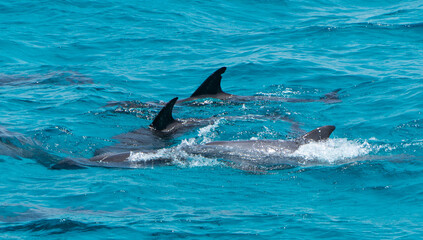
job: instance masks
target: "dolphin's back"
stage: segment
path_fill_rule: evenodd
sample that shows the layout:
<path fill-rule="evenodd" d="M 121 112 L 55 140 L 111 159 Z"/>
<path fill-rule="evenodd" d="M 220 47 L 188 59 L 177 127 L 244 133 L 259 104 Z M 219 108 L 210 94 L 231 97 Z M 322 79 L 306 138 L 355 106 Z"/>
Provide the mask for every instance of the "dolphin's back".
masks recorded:
<path fill-rule="evenodd" d="M 291 141 L 275 140 L 246 140 L 242 141 L 219 141 L 207 143 L 206 145 L 211 146 L 231 148 L 234 148 L 245 151 L 267 152 L 282 151 L 291 152 L 296 150 L 300 145 L 295 142 Z"/>
<path fill-rule="evenodd" d="M 261 163 L 281 163 L 293 165 L 299 160 L 292 154 L 302 145 L 314 141 L 322 141 L 327 140 L 335 128 L 334 126 L 329 125 L 317 128 L 294 140 L 255 140 L 233 141 L 221 141 L 211 142 L 204 145 L 199 145 L 186 149 L 187 152 L 208 157 L 225 159 L 235 161 Z"/>
<path fill-rule="evenodd" d="M 188 146 L 184 151 L 193 154 L 200 155 L 205 157 L 226 159 L 230 160 L 234 158 L 255 159 L 259 159 L 264 156 L 274 155 L 281 156 L 291 153 L 298 149 L 299 145 L 295 142 L 291 141 L 273 140 L 250 140 L 246 141 L 219 141 L 208 143 L 204 145 L 200 145 Z"/>

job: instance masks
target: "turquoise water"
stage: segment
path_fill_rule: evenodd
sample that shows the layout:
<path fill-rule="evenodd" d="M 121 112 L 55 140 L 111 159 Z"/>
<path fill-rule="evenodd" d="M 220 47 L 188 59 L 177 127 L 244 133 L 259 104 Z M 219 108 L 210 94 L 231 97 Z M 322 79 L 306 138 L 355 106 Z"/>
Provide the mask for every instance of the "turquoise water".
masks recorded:
<path fill-rule="evenodd" d="M 114 144 L 113 136 L 147 126 L 160 109 L 156 107 L 104 106 L 115 101 L 165 102 L 175 97 L 188 98 L 207 76 L 224 65 L 228 68 L 222 79 L 222 88 L 227 92 L 239 95 L 258 95 L 308 99 L 317 99 L 339 87 L 342 102 L 329 104 L 320 102 L 298 103 L 258 101 L 239 104 L 227 104 L 213 99 L 199 100 L 195 106 L 175 106 L 174 116 L 178 118 L 194 118 L 223 117 L 216 123 L 194 129 L 172 140 L 171 146 L 224 140 L 259 139 L 285 139 L 292 135 L 291 124 L 280 119 L 286 117 L 300 124 L 302 130 L 307 131 L 323 125 L 335 125 L 336 129 L 329 142 L 309 145 L 297 152 L 305 163 L 290 169 L 250 171 L 226 165 L 223 160 L 191 156 L 182 161 L 177 151 L 172 165 L 132 169 L 91 167 L 80 170 L 51 170 L 44 166 L 42 152 L 33 151 L 33 157 L 17 159 L 0 155 L 0 238 L 56 239 L 77 238 L 125 239 L 129 238 L 162 239 L 186 238 L 191 239 L 281 239 L 417 239 L 423 237 L 423 134 L 423 3 L 419 1 L 365 1 L 361 0 L 303 1 L 215 1 L 208 2 L 84 1 L 0 1 L 0 125 L 14 134 L 11 141 L 17 143 L 17 138 L 37 142 L 43 150 L 60 158 L 92 157 L 96 149 Z M 307 165 L 308 160 L 319 161 L 317 165 Z M 225 119 L 225 115 L 242 118 Z M 241 116 L 262 116 L 256 119 Z"/>

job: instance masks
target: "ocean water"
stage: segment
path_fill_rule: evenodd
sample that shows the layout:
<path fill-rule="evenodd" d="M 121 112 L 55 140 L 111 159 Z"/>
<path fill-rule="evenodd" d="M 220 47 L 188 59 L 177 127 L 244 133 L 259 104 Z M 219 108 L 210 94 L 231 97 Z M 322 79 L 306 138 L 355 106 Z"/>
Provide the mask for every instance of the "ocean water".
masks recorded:
<path fill-rule="evenodd" d="M 78 0 L 52 1 L 0 1 L 0 119 L 2 143 L 24 149 L 29 141 L 40 147 L 31 149 L 31 155 L 23 158 L 8 156 L 0 145 L 0 239 L 126 239 L 130 238 L 149 239 L 282 239 L 418 239 L 423 237 L 423 5 L 419 0 L 394 1 L 332 0 L 289 1 L 268 0 L 256 1 L 82 1 Z M 62 158 L 89 158 L 98 149 L 114 144 L 113 136 L 148 126 L 161 107 L 141 103 L 166 102 L 175 97 L 188 98 L 207 76 L 222 66 L 228 67 L 222 78 L 222 90 L 239 95 L 256 95 L 306 99 L 316 99 L 340 87 L 339 103 L 257 101 L 233 104 L 211 99 L 198 100 L 194 106 L 175 106 L 175 118 L 222 118 L 214 123 L 193 129 L 172 140 L 169 147 L 160 152 L 174 157 L 173 164 L 132 169 L 91 167 L 79 170 L 50 170 L 44 152 Z M 185 156 L 179 146 L 226 140 L 285 139 L 300 134 L 292 131 L 292 122 L 298 123 L 302 131 L 309 131 L 322 125 L 335 125 L 336 129 L 328 142 L 305 144 L 295 154 L 302 161 L 290 169 L 263 168 L 250 170 L 226 164 L 225 159 Z M 109 105 L 121 101 L 132 101 L 140 106 Z M 131 160 L 141 160 L 147 156 L 133 154 Z"/>

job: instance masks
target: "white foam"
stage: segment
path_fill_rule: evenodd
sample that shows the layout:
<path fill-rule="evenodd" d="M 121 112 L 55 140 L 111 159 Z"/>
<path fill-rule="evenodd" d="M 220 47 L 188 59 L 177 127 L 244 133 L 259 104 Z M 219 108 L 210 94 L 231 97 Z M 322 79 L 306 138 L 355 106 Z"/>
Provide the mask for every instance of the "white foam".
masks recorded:
<path fill-rule="evenodd" d="M 423 141 L 421 140 L 417 140 L 416 142 L 406 143 L 402 144 L 403 147 L 407 147 L 418 146 L 423 146 Z"/>
<path fill-rule="evenodd" d="M 140 162 L 151 161 L 157 159 L 171 159 L 173 164 L 182 167 L 193 167 L 214 166 L 223 164 L 215 159 L 207 158 L 195 155 L 189 154 L 183 149 L 190 147 L 194 145 L 207 143 L 212 141 L 212 139 L 216 134 L 212 132 L 219 126 L 220 119 L 212 124 L 199 129 L 198 134 L 196 138 L 185 139 L 181 141 L 181 143 L 173 147 L 169 148 L 164 148 L 154 152 L 132 152 L 128 158 L 128 161 L 135 163 Z"/>
<path fill-rule="evenodd" d="M 183 146 L 179 145 L 178 146 L 171 148 L 162 149 L 156 152 L 147 153 L 141 152 L 132 152 L 128 158 L 128 162 L 129 161 L 136 166 L 137 163 L 155 160 L 156 159 L 171 159 L 172 163 L 180 167 L 197 167 L 212 166 L 221 165 L 222 163 L 215 159 L 210 159 L 195 155 L 191 155 L 182 150 Z M 181 143 L 184 144 L 193 144 L 191 143 Z"/>
<path fill-rule="evenodd" d="M 161 149 L 155 152 L 145 153 L 147 152 L 135 152 L 131 151 L 130 154 L 130 155 L 127 159 L 128 161 L 135 162 L 145 162 L 157 159 L 168 157 L 168 149 Z"/>
<path fill-rule="evenodd" d="M 219 125 L 223 119 L 219 119 L 212 124 L 206 126 L 199 129 L 198 130 L 197 138 L 184 139 L 179 145 L 175 146 L 172 150 L 174 159 L 174 163 L 179 166 L 186 167 L 194 167 L 213 166 L 220 165 L 223 164 L 215 159 L 206 158 L 201 156 L 189 154 L 184 151 L 184 148 L 199 144 L 205 144 L 212 141 L 216 135 L 214 131 Z"/>
<path fill-rule="evenodd" d="M 213 132 L 219 125 L 222 120 L 223 119 L 217 119 L 213 124 L 203 127 L 198 130 L 198 136 L 201 140 L 200 144 L 201 143 L 204 144 L 212 141 L 215 136 L 216 138 L 216 134 L 217 133 Z"/>
<path fill-rule="evenodd" d="M 298 150 L 291 154 L 293 158 L 294 157 L 304 158 L 304 164 L 310 161 L 317 161 L 322 163 L 333 164 L 345 162 L 350 159 L 356 158 L 361 156 L 369 154 L 372 150 L 371 145 L 366 141 L 361 143 L 357 141 L 353 141 L 342 138 L 340 139 L 329 139 L 323 142 L 313 142 L 300 146 Z"/>
<path fill-rule="evenodd" d="M 280 86 L 275 89 L 275 92 L 258 92 L 257 95 L 260 95 L 272 97 L 288 97 L 294 95 L 300 95 L 301 93 L 299 90 L 295 91 L 294 89 L 290 88 L 284 88 Z"/>

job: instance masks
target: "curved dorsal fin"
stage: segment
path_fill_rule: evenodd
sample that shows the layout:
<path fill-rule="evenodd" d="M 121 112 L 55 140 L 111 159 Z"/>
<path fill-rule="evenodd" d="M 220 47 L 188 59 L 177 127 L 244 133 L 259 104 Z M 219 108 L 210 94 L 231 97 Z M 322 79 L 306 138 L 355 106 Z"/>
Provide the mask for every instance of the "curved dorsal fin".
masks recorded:
<path fill-rule="evenodd" d="M 203 95 L 214 95 L 223 92 L 221 88 L 221 81 L 222 77 L 221 75 L 226 71 L 226 67 L 222 67 L 209 76 L 191 96 L 192 97 Z"/>
<path fill-rule="evenodd" d="M 297 141 L 304 143 L 307 143 L 313 141 L 319 141 L 328 139 L 333 131 L 335 130 L 335 126 L 329 125 L 325 126 L 323 126 L 315 129 L 307 133 L 300 137 Z"/>
<path fill-rule="evenodd" d="M 178 98 L 176 97 L 169 101 L 161 110 L 155 118 L 150 126 L 152 128 L 156 130 L 160 131 L 167 128 L 167 126 L 174 122 L 175 122 L 175 120 L 172 116 L 172 112 L 174 105 L 176 102 Z"/>

